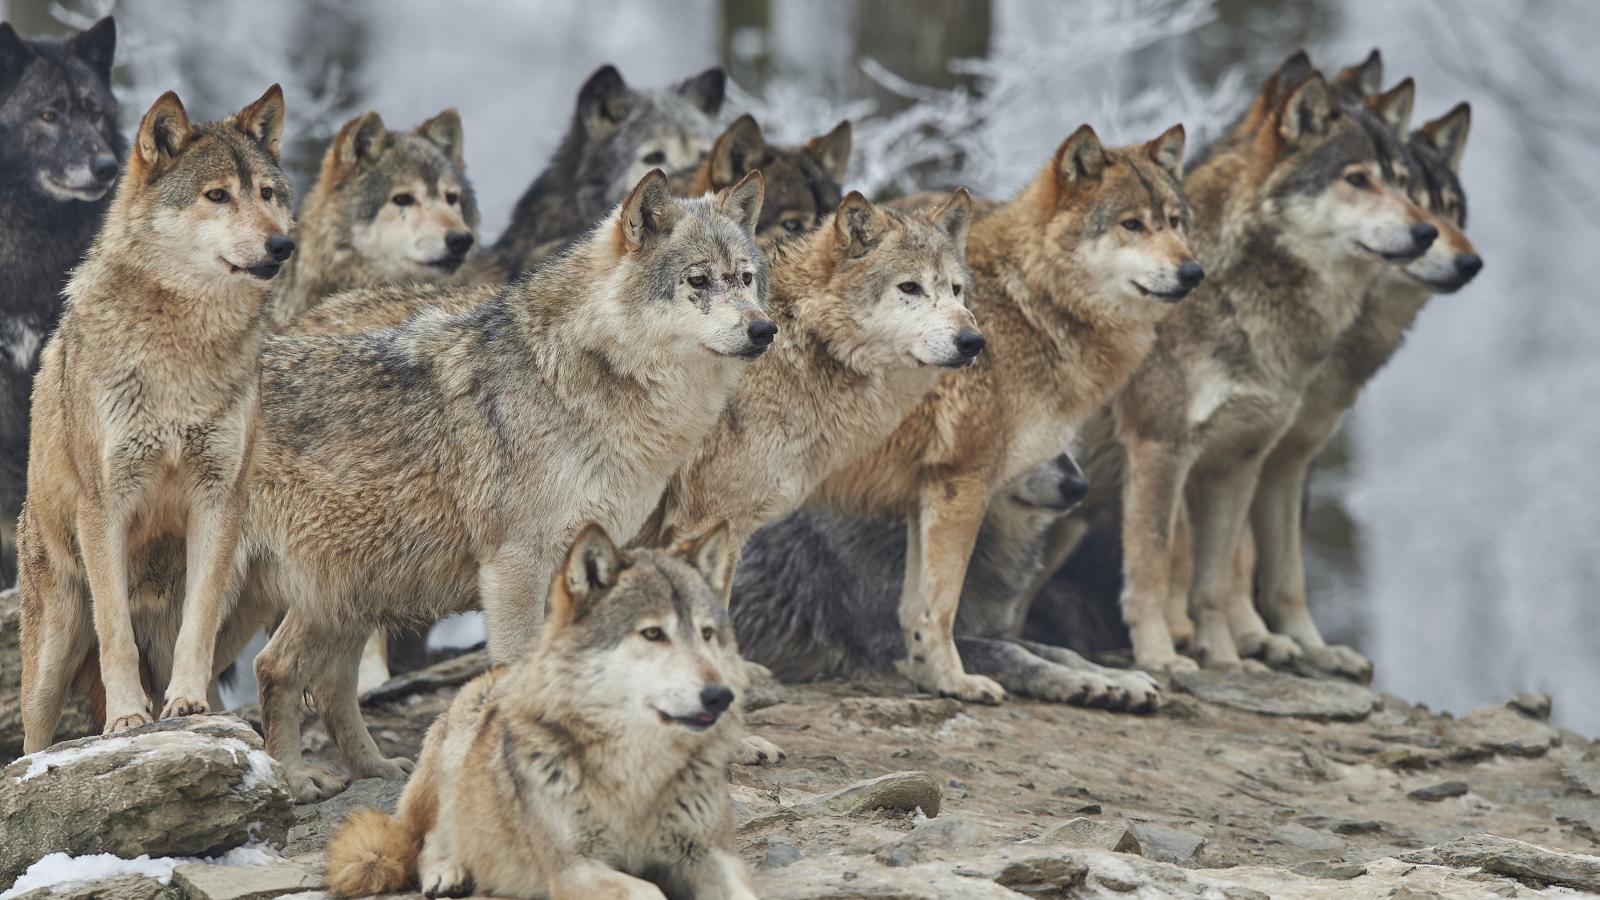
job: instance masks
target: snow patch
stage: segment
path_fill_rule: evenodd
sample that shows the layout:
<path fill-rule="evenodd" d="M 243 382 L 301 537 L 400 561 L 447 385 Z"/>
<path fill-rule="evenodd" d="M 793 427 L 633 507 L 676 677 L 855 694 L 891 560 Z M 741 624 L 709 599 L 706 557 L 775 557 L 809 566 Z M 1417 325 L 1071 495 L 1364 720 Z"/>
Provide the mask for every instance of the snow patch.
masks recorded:
<path fill-rule="evenodd" d="M 130 737 L 113 737 L 83 746 L 54 751 L 46 750 L 20 758 L 19 762 L 25 760 L 29 763 L 27 770 L 13 780 L 17 783 L 22 783 L 44 774 L 51 769 L 67 765 L 82 760 L 121 751 L 135 740 Z"/>
<path fill-rule="evenodd" d="M 191 863 L 236 866 L 263 865 L 281 861 L 283 857 L 273 848 L 263 845 L 245 845 L 211 858 L 177 857 L 151 857 L 146 854 L 130 859 L 124 859 L 108 853 L 92 854 L 75 857 L 65 853 L 52 853 L 35 862 L 9 889 L 0 894 L 0 900 L 7 900 L 41 888 L 60 889 L 78 884 L 130 875 L 143 875 L 168 885 L 175 867 Z"/>

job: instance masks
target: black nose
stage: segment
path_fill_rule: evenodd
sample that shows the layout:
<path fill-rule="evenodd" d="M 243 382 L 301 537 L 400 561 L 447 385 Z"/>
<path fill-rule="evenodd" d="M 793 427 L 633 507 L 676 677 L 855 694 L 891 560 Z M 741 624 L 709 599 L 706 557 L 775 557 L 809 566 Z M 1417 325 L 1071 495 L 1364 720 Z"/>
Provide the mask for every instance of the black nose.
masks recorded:
<path fill-rule="evenodd" d="M 1201 265 L 1192 259 L 1181 264 L 1177 274 L 1181 285 L 1187 289 L 1191 289 L 1198 285 L 1203 279 L 1205 274 Z"/>
<path fill-rule="evenodd" d="M 955 336 L 955 343 L 958 353 L 965 359 L 969 360 L 977 356 L 985 347 L 986 341 L 983 335 L 975 330 L 963 329 Z"/>
<path fill-rule="evenodd" d="M 747 334 L 752 343 L 758 346 L 767 346 L 772 342 L 778 331 L 776 324 L 768 319 L 758 318 L 751 321 L 747 328 Z"/>
<path fill-rule="evenodd" d="M 474 236 L 468 231 L 450 230 L 445 237 L 445 243 L 447 248 L 452 255 L 459 257 L 463 256 L 470 250 L 474 243 Z"/>
<path fill-rule="evenodd" d="M 266 241 L 265 245 L 268 252 L 275 261 L 280 262 L 287 260 L 294 250 L 296 245 L 294 241 L 289 236 L 274 232 Z"/>
<path fill-rule="evenodd" d="M 729 708 L 735 697 L 734 692 L 729 688 L 723 685 L 713 685 L 703 688 L 699 695 L 703 707 L 708 713 L 720 714 Z"/>
<path fill-rule="evenodd" d="M 1455 260 L 1455 267 L 1463 279 L 1471 279 L 1483 268 L 1483 260 L 1476 253 L 1465 253 L 1457 256 Z"/>
<path fill-rule="evenodd" d="M 1080 473 L 1066 473 L 1061 482 L 1060 489 L 1062 500 L 1067 507 L 1075 506 L 1086 497 L 1089 487 L 1088 479 Z"/>
<path fill-rule="evenodd" d="M 1423 221 L 1412 225 L 1410 229 L 1410 233 L 1417 247 L 1422 250 L 1426 250 L 1438 235 L 1438 231 L 1436 227 Z"/>
<path fill-rule="evenodd" d="M 91 163 L 91 172 L 94 178 L 103 183 L 108 182 L 115 178 L 119 170 L 118 162 L 115 157 L 108 154 L 102 154 L 95 157 Z"/>

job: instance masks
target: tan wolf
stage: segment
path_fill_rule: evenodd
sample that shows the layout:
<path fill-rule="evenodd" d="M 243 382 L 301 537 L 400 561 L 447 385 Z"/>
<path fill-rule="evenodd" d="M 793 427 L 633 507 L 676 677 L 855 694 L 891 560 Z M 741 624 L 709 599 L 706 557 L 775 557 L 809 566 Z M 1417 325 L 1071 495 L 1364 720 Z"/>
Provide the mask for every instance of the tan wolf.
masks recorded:
<path fill-rule="evenodd" d="M 257 355 L 263 334 L 269 283 L 293 250 L 289 184 L 278 164 L 285 103 L 275 84 L 261 98 L 220 123 L 191 123 L 178 96 L 168 91 L 146 112 L 106 223 L 66 288 L 68 309 L 45 350 L 33 403 L 28 494 L 20 531 L 25 752 L 33 752 L 51 743 L 68 683 L 77 673 L 93 637 L 98 643 L 107 733 L 151 721 L 134 616 L 162 619 L 176 630 L 176 640 L 146 654 L 153 685 L 166 685 L 161 717 L 206 712 L 219 624 L 227 612 L 227 587 L 235 570 L 258 414 Z M 182 555 L 186 574 L 175 591 L 130 604 L 130 588 L 147 575 L 139 561 L 155 547 Z"/>
<path fill-rule="evenodd" d="M 549 615 L 535 651 L 466 685 L 428 732 L 419 764 L 402 796 L 397 818 L 369 809 L 350 815 L 326 849 L 329 887 L 341 896 L 380 894 L 416 887 L 431 897 L 478 893 L 496 896 L 586 900 L 593 898 L 755 898 L 749 874 L 734 845 L 731 801 L 723 769 L 738 730 L 744 670 L 724 603 L 728 533 L 723 527 L 668 550 L 619 551 L 601 528 L 592 525 L 580 532 L 549 590 Z"/>

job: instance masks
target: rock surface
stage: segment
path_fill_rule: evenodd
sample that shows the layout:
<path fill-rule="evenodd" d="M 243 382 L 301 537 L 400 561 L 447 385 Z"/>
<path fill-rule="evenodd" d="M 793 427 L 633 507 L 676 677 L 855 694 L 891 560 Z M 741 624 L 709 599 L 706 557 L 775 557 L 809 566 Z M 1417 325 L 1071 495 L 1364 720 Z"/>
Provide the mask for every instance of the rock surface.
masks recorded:
<path fill-rule="evenodd" d="M 1600 856 L 1545 849 L 1526 842 L 1487 834 L 1473 834 L 1437 846 L 1401 856 L 1407 862 L 1455 867 L 1477 867 L 1486 872 L 1508 876 L 1542 886 L 1550 885 L 1591 892 L 1600 892 Z"/>
<path fill-rule="evenodd" d="M 1244 711 L 1276 716 L 1292 716 L 1319 720 L 1352 721 L 1364 719 L 1381 705 L 1381 698 L 1368 688 L 1339 680 L 1309 678 L 1277 673 L 1261 673 L 1242 670 L 1230 672 L 1203 669 L 1195 672 L 1182 673 L 1174 678 L 1176 686 L 1204 701 Z"/>
<path fill-rule="evenodd" d="M 20 710 L 21 665 L 19 628 L 20 600 L 15 587 L 0 592 L 0 763 L 8 762 L 21 754 L 23 747 L 23 731 Z M 76 698 L 65 707 L 57 731 L 56 740 L 65 740 L 91 734 L 97 729 L 86 705 L 81 699 Z"/>
<path fill-rule="evenodd" d="M 313 866 L 286 860 L 265 865 L 237 866 L 190 864 L 179 866 L 173 872 L 172 885 L 189 900 L 264 900 L 320 888 L 323 884 L 321 873 Z"/>

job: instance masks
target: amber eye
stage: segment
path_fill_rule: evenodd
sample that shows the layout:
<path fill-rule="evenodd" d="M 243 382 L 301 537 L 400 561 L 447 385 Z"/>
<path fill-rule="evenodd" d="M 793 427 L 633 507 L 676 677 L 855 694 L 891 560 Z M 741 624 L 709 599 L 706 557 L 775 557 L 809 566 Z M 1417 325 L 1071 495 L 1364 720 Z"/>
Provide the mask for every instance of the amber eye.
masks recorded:
<path fill-rule="evenodd" d="M 662 642 L 666 640 L 666 635 L 660 627 L 652 626 L 641 630 L 640 635 L 646 640 L 652 642 Z"/>
<path fill-rule="evenodd" d="M 205 192 L 204 197 L 210 201 L 219 204 L 227 202 L 229 198 L 228 192 L 220 188 L 216 188 Z"/>
<path fill-rule="evenodd" d="M 454 205 L 458 203 L 459 199 L 459 194 L 452 192 L 447 192 L 445 196 L 447 204 Z"/>
<path fill-rule="evenodd" d="M 709 626 L 706 626 L 701 629 L 701 633 L 704 640 L 709 641 L 715 637 L 715 629 Z"/>
<path fill-rule="evenodd" d="M 1143 231 L 1144 227 L 1143 223 L 1139 219 L 1131 218 L 1122 221 L 1120 224 L 1126 230 L 1133 233 L 1137 233 Z"/>
<path fill-rule="evenodd" d="M 708 285 L 709 279 L 704 274 L 692 274 L 686 279 L 688 284 L 693 288 L 697 289 L 703 289 Z"/>
<path fill-rule="evenodd" d="M 747 286 L 751 285 L 753 281 L 753 274 L 748 272 L 742 273 L 742 280 L 744 285 Z"/>
<path fill-rule="evenodd" d="M 261 187 L 260 195 L 262 200 L 270 202 L 274 195 L 274 189 L 268 186 Z"/>
<path fill-rule="evenodd" d="M 1357 189 L 1367 189 L 1370 185 L 1370 180 L 1366 174 L 1359 172 L 1355 172 L 1345 176 L 1346 182 Z"/>
<path fill-rule="evenodd" d="M 396 205 L 402 207 L 407 207 L 414 204 L 415 200 L 414 196 L 408 193 L 400 193 L 392 196 L 392 202 Z"/>
<path fill-rule="evenodd" d="M 661 151 L 654 151 L 642 157 L 642 162 L 648 165 L 654 166 L 658 166 L 666 162 L 666 154 Z"/>
<path fill-rule="evenodd" d="M 904 294 L 912 296 L 918 296 L 923 293 L 923 289 L 921 285 L 913 281 L 901 282 L 897 287 Z"/>
<path fill-rule="evenodd" d="M 59 119 L 59 114 L 54 109 L 46 109 L 40 113 L 40 118 L 47 123 L 54 123 Z"/>

